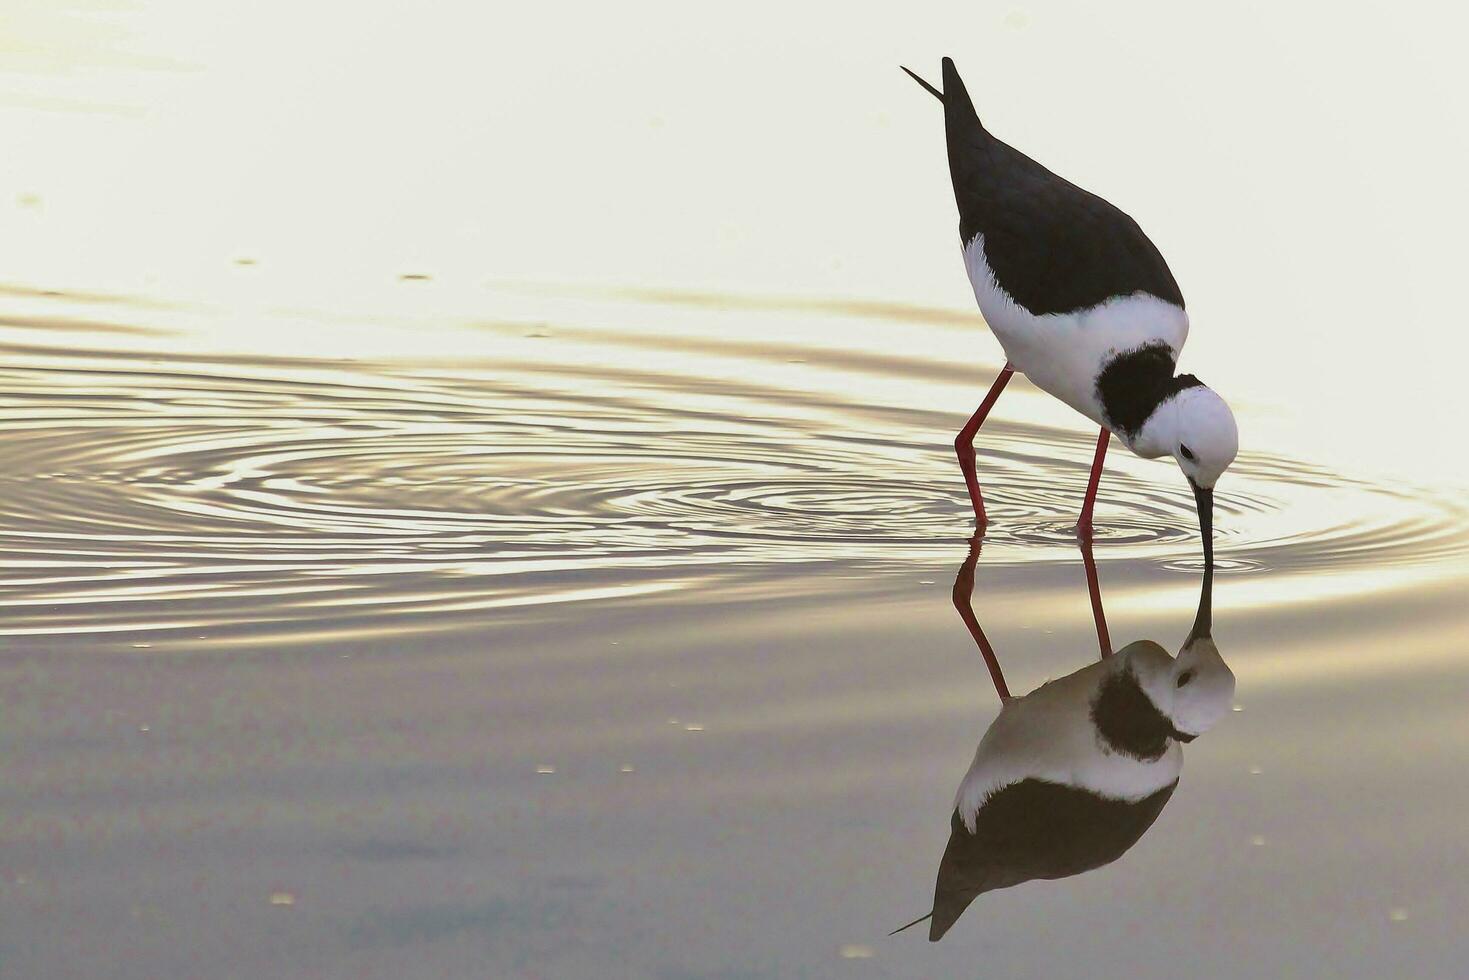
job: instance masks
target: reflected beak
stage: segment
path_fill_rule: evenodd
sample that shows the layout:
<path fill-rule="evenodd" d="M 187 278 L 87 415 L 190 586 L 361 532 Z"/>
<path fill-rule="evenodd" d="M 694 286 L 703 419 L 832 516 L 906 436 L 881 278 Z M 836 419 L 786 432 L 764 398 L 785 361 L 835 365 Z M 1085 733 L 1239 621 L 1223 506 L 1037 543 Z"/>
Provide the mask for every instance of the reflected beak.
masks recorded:
<path fill-rule="evenodd" d="M 1212 530 L 1213 490 L 1199 486 L 1190 479 L 1196 502 L 1204 552 L 1205 567 L 1199 605 L 1194 626 L 1190 633 L 1188 643 L 1199 637 L 1210 637 L 1212 626 L 1212 595 L 1213 561 Z"/>

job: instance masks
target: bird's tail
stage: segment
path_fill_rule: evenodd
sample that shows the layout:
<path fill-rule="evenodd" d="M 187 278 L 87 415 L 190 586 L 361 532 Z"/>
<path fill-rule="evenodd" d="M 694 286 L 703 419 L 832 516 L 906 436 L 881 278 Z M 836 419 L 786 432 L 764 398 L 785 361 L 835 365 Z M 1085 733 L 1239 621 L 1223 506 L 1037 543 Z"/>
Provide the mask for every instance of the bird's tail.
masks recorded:
<path fill-rule="evenodd" d="M 926 90 L 937 98 L 942 104 L 944 101 L 944 96 L 942 92 L 911 70 L 904 66 L 899 65 L 901 69 Z"/>
<path fill-rule="evenodd" d="M 892 936 L 897 934 L 932 918 L 933 911 L 887 934 Z"/>
<path fill-rule="evenodd" d="M 946 57 L 942 59 L 944 88 L 940 90 L 905 66 L 899 66 L 922 87 L 937 98 L 945 107 L 946 129 L 952 132 L 964 133 L 967 139 L 976 128 L 984 135 L 989 135 L 981 123 L 965 86 L 951 58 Z"/>

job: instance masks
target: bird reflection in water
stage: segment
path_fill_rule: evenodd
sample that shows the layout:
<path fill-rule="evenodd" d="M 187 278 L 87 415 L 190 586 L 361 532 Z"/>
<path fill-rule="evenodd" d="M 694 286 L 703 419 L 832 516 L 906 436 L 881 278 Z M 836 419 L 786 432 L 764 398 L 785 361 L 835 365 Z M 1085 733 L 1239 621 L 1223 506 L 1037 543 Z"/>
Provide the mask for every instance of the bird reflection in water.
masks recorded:
<path fill-rule="evenodd" d="M 984 734 L 956 795 L 949 842 L 939 866 L 932 912 L 894 932 L 931 920 L 929 938 L 937 942 L 980 894 L 1037 879 L 1059 879 L 1101 867 L 1121 857 L 1151 827 L 1176 789 L 1183 760 L 1180 744 L 1192 741 L 1230 710 L 1236 682 L 1211 636 L 1212 569 L 1205 572 L 1195 623 L 1176 659 L 1155 641 L 1137 640 L 1112 653 L 1091 548 L 1082 546 L 1101 656 L 1100 660 L 1017 698 L 1010 694 L 999 663 L 973 612 L 971 595 L 980 545 L 976 538 L 955 580 L 953 602 L 980 650 L 1001 700 L 1001 711 Z"/>

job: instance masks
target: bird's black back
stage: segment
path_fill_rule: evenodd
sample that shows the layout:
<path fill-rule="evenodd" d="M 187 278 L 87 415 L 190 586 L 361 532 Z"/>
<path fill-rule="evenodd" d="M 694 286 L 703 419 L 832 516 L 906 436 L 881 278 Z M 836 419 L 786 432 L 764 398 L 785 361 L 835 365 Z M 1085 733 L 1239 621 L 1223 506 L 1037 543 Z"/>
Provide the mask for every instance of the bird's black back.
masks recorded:
<path fill-rule="evenodd" d="M 1177 780 L 1138 802 L 1110 799 L 1079 788 L 1032 778 L 1004 787 L 989 798 L 977 811 L 975 832 L 971 834 L 956 810 L 951 819 L 951 836 L 938 871 L 929 940 L 939 940 L 980 894 L 1038 879 L 1059 879 L 1110 864 L 1132 847 L 1153 824 L 1177 787 Z"/>
<path fill-rule="evenodd" d="M 983 233 L 985 254 L 999 286 L 1017 303 L 1034 315 L 1070 312 L 1093 307 L 1113 297 L 1143 292 L 1183 307 L 1183 296 L 1163 257 L 1133 219 L 1107 201 L 1063 179 L 985 130 L 951 59 L 943 59 L 944 102 L 949 164 L 959 213 L 961 241 L 966 246 Z"/>

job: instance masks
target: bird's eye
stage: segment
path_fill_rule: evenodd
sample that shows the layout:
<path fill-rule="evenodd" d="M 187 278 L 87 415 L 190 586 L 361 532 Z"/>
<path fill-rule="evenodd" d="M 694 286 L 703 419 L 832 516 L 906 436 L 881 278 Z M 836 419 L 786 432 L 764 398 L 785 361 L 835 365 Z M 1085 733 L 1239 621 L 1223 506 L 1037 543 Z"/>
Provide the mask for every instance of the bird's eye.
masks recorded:
<path fill-rule="evenodd" d="M 1181 674 L 1177 680 L 1176 687 L 1181 688 L 1190 682 L 1194 676 L 1194 670 L 1189 670 Z"/>
<path fill-rule="evenodd" d="M 1193 453 L 1186 445 L 1180 444 L 1180 453 L 1188 460 L 1192 461 L 1196 458 Z"/>

